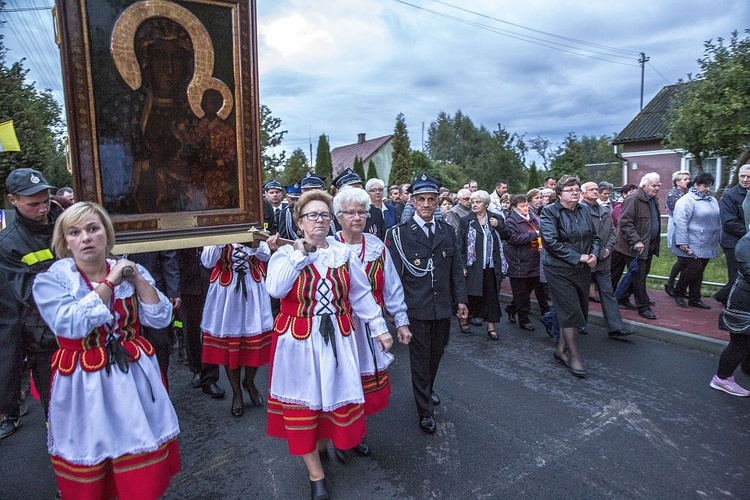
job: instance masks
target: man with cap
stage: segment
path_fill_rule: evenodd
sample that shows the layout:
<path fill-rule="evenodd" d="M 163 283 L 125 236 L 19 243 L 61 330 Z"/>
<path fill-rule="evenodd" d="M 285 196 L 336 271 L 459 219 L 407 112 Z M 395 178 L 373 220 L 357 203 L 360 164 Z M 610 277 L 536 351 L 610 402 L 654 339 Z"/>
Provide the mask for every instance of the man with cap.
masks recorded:
<path fill-rule="evenodd" d="M 40 171 L 27 168 L 20 168 L 11 172 L 6 180 L 7 200 L 15 208 L 15 217 L 0 234 L 0 307 L 2 311 L 0 317 L 0 439 L 10 436 L 19 426 L 19 402 L 23 369 L 23 360 L 25 356 L 31 367 L 36 388 L 41 398 L 46 415 L 50 390 L 51 358 L 57 347 L 55 336 L 40 317 L 32 296 L 32 286 L 35 276 L 47 270 L 55 258 L 50 248 L 55 218 L 63 211 L 59 206 L 50 204 L 50 186 Z"/>
<path fill-rule="evenodd" d="M 281 238 L 293 240 L 297 239 L 299 236 L 297 232 L 298 230 L 293 214 L 296 201 L 301 195 L 301 187 L 299 182 L 286 187 L 286 192 L 287 204 L 281 211 L 277 222 L 279 234 Z"/>
<path fill-rule="evenodd" d="M 372 234 L 383 240 L 386 228 L 382 211 L 373 205 L 370 205 L 369 214 L 365 225 L 364 232 Z M 337 191 L 347 187 L 363 188 L 363 182 L 359 175 L 351 168 L 348 168 L 343 171 L 333 180 L 333 184 Z M 338 221 L 335 217 L 333 220 L 336 231 L 342 230 Z"/>
<path fill-rule="evenodd" d="M 435 433 L 434 406 L 440 405 L 440 399 L 434 391 L 434 384 L 442 354 L 448 341 L 452 314 L 457 311 L 459 318 L 468 318 L 466 284 L 456 236 L 451 225 L 435 218 L 440 183 L 424 173 L 415 178 L 409 189 L 415 208 L 415 214 L 410 219 L 387 230 L 385 241 L 403 285 L 407 310 L 413 336 L 409 347 L 413 390 L 418 411 L 420 429 L 429 434 Z"/>

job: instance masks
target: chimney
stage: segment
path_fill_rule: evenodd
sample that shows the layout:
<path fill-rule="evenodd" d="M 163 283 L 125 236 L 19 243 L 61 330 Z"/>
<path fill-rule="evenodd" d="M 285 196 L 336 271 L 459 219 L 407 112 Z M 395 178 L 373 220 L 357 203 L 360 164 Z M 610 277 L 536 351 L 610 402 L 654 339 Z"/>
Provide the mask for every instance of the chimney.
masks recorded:
<path fill-rule="evenodd" d="M 365 140 L 366 133 L 358 133 L 358 138 L 357 143 L 360 144 L 366 141 Z"/>

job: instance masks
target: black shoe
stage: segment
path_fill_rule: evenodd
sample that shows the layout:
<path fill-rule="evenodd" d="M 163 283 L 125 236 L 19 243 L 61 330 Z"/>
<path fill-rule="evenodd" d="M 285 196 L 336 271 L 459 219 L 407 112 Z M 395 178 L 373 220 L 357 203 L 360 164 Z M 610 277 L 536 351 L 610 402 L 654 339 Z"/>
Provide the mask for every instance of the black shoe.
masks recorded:
<path fill-rule="evenodd" d="M 508 314 L 508 319 L 510 323 L 516 323 L 516 313 L 513 309 L 512 311 L 509 306 L 506 306 L 505 309 L 506 314 Z"/>
<path fill-rule="evenodd" d="M 436 424 L 433 417 L 422 417 L 420 420 L 420 427 L 425 433 L 432 434 L 436 431 Z"/>
<path fill-rule="evenodd" d="M 676 304 L 680 307 L 688 307 L 687 301 L 686 301 L 685 297 L 676 295 L 674 297 Z"/>
<path fill-rule="evenodd" d="M 329 499 L 329 496 L 325 482 L 325 478 L 316 481 L 310 480 L 311 492 L 311 500 L 325 500 Z"/>
<path fill-rule="evenodd" d="M 625 337 L 633 334 L 635 332 L 623 328 L 622 329 L 614 331 L 608 332 L 608 337 L 611 339 L 615 339 Z"/>
<path fill-rule="evenodd" d="M 588 330 L 587 332 L 586 327 L 579 327 L 578 329 L 578 333 L 582 335 L 586 335 L 588 334 Z"/>
<path fill-rule="evenodd" d="M 201 388 L 202 384 L 201 383 L 201 377 L 199 373 L 195 373 L 192 378 L 191 381 L 191 386 L 196 389 Z"/>
<path fill-rule="evenodd" d="M 535 328 L 532 324 L 527 318 L 525 321 L 519 323 L 519 327 L 524 330 L 529 331 L 533 331 L 536 329 Z"/>
<path fill-rule="evenodd" d="M 334 447 L 334 455 L 338 461 L 342 464 L 347 465 L 351 462 L 351 455 L 348 450 L 344 450 L 340 449 Z"/>
<path fill-rule="evenodd" d="M 0 421 L 0 439 L 6 438 L 15 433 L 20 425 L 20 421 L 17 417 L 5 416 Z"/>
<path fill-rule="evenodd" d="M 231 413 L 233 417 L 237 418 L 241 417 L 244 413 L 244 406 L 240 405 L 242 406 L 236 407 L 232 407 L 231 409 Z"/>
<path fill-rule="evenodd" d="M 569 370 L 571 374 L 578 378 L 586 378 L 588 374 L 588 372 L 584 369 L 579 370 L 575 369 L 571 366 L 569 366 L 568 369 Z"/>
<path fill-rule="evenodd" d="M 629 310 L 637 310 L 637 307 L 631 303 L 629 299 L 625 298 L 617 302 L 619 306 Z"/>
<path fill-rule="evenodd" d="M 215 382 L 213 382 L 207 386 L 203 386 L 202 389 L 203 393 L 208 395 L 215 399 L 222 399 L 225 395 L 225 391 L 218 386 Z"/>
<path fill-rule="evenodd" d="M 359 444 L 352 449 L 354 452 L 362 456 L 370 456 L 371 452 L 371 449 L 367 443 L 363 439 Z"/>
<path fill-rule="evenodd" d="M 438 395 L 434 392 L 432 392 L 430 397 L 433 405 L 436 406 L 440 405 L 441 401 Z"/>
<path fill-rule="evenodd" d="M 700 299 L 696 299 L 698 300 L 692 300 L 688 302 L 689 307 L 694 307 L 704 309 L 711 309 L 711 307 L 705 303 Z"/>
<path fill-rule="evenodd" d="M 264 403 L 264 399 L 262 395 L 258 392 L 254 385 L 255 384 L 249 384 L 245 381 L 243 381 L 243 386 L 247 391 L 252 405 L 258 407 L 263 407 Z"/>
<path fill-rule="evenodd" d="M 652 320 L 656 320 L 656 316 L 650 309 L 646 309 L 638 312 L 638 315 L 646 319 Z"/>
<path fill-rule="evenodd" d="M 473 326 L 482 326 L 483 322 L 482 318 L 477 317 L 473 317 L 469 319 L 469 324 Z"/>

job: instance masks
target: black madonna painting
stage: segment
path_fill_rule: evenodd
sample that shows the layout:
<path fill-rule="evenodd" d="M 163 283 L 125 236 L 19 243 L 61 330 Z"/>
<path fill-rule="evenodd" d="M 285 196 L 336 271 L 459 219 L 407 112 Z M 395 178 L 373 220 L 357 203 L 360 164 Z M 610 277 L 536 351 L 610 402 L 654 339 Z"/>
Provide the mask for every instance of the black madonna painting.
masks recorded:
<path fill-rule="evenodd" d="M 190 1 L 149 0 L 61 0 L 64 64 L 66 70 L 68 109 L 76 128 L 71 135 L 80 187 L 122 220 L 120 226 L 136 230 L 125 221 L 157 219 L 153 228 L 165 226 L 179 229 L 180 223 L 165 224 L 157 220 L 173 214 L 199 213 L 201 217 L 176 219 L 194 226 L 250 222 L 256 218 L 259 180 L 257 141 L 257 86 L 254 44 L 253 3 L 224 0 Z M 216 212 L 236 212 L 234 217 L 211 217 Z M 82 48 L 87 64 L 76 58 Z M 78 107 L 87 96 L 85 111 Z M 84 83 L 76 74 L 87 77 Z M 148 222 L 140 229 L 150 229 Z"/>

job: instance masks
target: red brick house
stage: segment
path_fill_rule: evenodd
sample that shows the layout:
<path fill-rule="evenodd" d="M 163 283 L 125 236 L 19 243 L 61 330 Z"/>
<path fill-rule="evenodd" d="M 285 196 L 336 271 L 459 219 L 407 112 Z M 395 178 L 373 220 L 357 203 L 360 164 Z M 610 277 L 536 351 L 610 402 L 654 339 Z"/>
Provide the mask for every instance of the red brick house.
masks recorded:
<path fill-rule="evenodd" d="M 651 172 L 659 172 L 662 183 L 660 198 L 664 200 L 667 192 L 672 188 L 671 177 L 675 171 L 689 171 L 693 177 L 697 172 L 693 160 L 688 156 L 683 156 L 682 150 L 666 149 L 661 142 L 667 134 L 665 120 L 670 102 L 681 84 L 664 86 L 659 92 L 613 140 L 613 146 L 622 145 L 623 170 L 622 179 L 623 184 L 630 183 L 638 185 L 644 174 Z M 723 158 L 711 158 L 703 162 L 703 170 L 712 174 L 716 178 L 715 187 L 721 184 Z"/>

